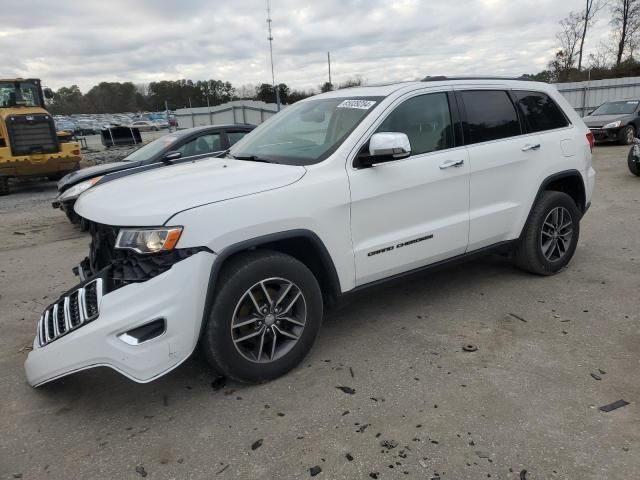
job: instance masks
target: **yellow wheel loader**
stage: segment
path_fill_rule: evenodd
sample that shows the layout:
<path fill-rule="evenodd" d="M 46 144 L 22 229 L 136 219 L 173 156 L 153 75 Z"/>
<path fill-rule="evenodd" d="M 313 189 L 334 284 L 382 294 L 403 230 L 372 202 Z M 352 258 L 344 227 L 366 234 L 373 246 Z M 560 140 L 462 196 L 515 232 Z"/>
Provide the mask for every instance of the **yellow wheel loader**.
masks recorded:
<path fill-rule="evenodd" d="M 58 179 L 67 173 L 78 168 L 81 157 L 80 144 L 72 140 L 70 132 L 57 132 L 53 118 L 45 108 L 45 98 L 52 98 L 53 94 L 49 88 L 43 90 L 39 79 L 0 79 L 0 195 L 9 194 L 9 179 L 14 178 L 39 177 L 47 177 L 52 180 Z"/>

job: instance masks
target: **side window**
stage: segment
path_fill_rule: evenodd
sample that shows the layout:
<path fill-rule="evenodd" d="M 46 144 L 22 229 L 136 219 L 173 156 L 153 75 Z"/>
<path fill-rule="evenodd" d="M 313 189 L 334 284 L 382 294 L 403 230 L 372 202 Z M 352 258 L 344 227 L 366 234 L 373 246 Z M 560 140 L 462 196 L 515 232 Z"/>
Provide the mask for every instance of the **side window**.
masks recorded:
<path fill-rule="evenodd" d="M 537 132 L 561 128 L 568 126 L 568 121 L 564 114 L 554 101 L 545 93 L 528 91 L 514 91 L 513 93 L 524 117 L 532 132 Z"/>
<path fill-rule="evenodd" d="M 453 147 L 453 133 L 451 117 L 446 93 L 435 93 L 415 97 L 405 101 L 394 110 L 383 122 L 376 132 L 396 132 L 405 133 L 408 137 L 411 145 L 412 155 L 416 155 Z"/>
<path fill-rule="evenodd" d="M 249 132 L 243 131 L 236 131 L 234 132 L 227 132 L 228 139 L 230 144 L 230 146 L 232 146 L 243 138 Z"/>
<path fill-rule="evenodd" d="M 215 152 L 222 150 L 220 136 L 219 133 L 203 135 L 186 143 L 177 149 L 177 150 L 181 152 L 183 158 Z"/>
<path fill-rule="evenodd" d="M 520 135 L 521 129 L 516 110 L 506 91 L 494 91 L 484 90 L 482 91 L 463 91 L 461 94 L 466 112 L 468 137 L 465 143 L 470 144 L 483 142 Z"/>

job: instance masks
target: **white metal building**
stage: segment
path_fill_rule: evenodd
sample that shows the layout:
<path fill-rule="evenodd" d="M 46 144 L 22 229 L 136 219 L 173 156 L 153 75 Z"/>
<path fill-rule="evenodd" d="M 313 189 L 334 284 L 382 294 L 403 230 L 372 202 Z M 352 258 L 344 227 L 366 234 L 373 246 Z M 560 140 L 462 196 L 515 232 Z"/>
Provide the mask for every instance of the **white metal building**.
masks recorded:
<path fill-rule="evenodd" d="M 178 109 L 175 112 L 179 129 L 210 125 L 233 124 L 248 124 L 257 125 L 263 122 L 277 112 L 277 108 L 276 104 L 271 104 L 260 101 L 246 100 L 227 102 L 219 106 Z"/>
<path fill-rule="evenodd" d="M 555 85 L 558 90 L 568 101 L 581 116 L 585 116 L 590 112 L 606 101 L 634 99 L 640 100 L 640 77 L 627 77 L 610 79 L 567 83 L 559 83 Z"/>

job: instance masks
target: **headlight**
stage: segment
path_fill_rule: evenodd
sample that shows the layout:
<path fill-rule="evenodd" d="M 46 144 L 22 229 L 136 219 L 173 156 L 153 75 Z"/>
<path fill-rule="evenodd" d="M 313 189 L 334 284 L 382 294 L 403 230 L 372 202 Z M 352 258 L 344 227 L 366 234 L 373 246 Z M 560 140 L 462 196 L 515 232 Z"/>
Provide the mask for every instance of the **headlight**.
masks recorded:
<path fill-rule="evenodd" d="M 622 122 L 620 121 L 615 121 L 608 124 L 604 125 L 603 129 L 616 128 L 617 128 L 621 126 Z"/>
<path fill-rule="evenodd" d="M 168 227 L 170 228 L 138 229 L 124 229 L 120 230 L 115 243 L 115 248 L 120 249 L 129 249 L 141 254 L 149 254 L 164 251 L 170 251 L 174 249 L 182 233 L 182 227 Z"/>
<path fill-rule="evenodd" d="M 95 185 L 99 181 L 104 177 L 100 176 L 79 183 L 70 188 L 63 193 L 61 195 L 58 200 L 63 201 L 73 200 L 77 198 L 84 192 Z"/>

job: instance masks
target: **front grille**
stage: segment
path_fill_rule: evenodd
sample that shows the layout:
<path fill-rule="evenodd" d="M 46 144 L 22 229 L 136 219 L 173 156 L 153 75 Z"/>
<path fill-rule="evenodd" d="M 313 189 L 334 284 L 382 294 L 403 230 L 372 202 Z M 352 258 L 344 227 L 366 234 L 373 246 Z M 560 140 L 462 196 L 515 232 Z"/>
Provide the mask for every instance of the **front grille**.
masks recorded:
<path fill-rule="evenodd" d="M 55 126 L 52 118 L 48 115 L 15 115 L 7 118 L 6 123 L 8 129 L 11 146 L 12 154 L 17 156 L 21 155 L 25 155 L 49 153 L 58 153 L 59 147 Z"/>
<path fill-rule="evenodd" d="M 103 290 L 103 280 L 99 278 L 86 284 L 82 287 L 64 296 L 54 304 L 46 309 L 38 324 L 38 338 L 41 347 L 84 325 L 99 317 L 99 306 Z"/>

